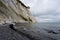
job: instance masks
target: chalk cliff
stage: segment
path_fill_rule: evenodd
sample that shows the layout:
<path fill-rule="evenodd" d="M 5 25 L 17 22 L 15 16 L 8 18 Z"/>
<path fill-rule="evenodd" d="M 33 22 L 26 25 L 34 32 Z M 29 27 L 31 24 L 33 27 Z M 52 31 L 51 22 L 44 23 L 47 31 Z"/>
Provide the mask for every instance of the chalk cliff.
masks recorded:
<path fill-rule="evenodd" d="M 31 15 L 30 10 L 29 12 L 30 7 L 28 7 L 25 5 L 19 0 L 0 0 L 0 23 L 3 22 L 29 22 L 27 23 L 32 22 L 32 23 L 36 22 L 35 18 Z"/>

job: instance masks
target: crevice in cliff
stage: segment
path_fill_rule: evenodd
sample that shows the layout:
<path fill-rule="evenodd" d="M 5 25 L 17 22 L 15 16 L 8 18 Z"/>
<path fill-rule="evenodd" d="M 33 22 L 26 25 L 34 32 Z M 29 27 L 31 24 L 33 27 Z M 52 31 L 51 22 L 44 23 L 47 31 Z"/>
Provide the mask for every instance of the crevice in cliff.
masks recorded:
<path fill-rule="evenodd" d="M 29 18 L 29 19 L 31 22 L 33 21 Z"/>
<path fill-rule="evenodd" d="M 21 15 L 19 16 L 23 18 L 21 19 L 25 19 L 23 20 L 27 21 L 29 20 L 25 18 Z"/>

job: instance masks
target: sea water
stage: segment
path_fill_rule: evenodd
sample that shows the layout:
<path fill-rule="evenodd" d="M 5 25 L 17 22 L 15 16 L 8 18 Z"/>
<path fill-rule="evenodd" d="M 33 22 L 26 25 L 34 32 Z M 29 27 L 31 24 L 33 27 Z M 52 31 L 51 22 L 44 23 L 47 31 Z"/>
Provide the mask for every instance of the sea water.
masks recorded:
<path fill-rule="evenodd" d="M 26 24 L 21 24 L 17 25 L 17 29 L 21 31 L 26 34 L 28 34 L 32 36 L 32 38 L 35 38 L 35 40 L 60 40 L 60 23 L 59 22 L 56 22 L 52 23 L 38 23 Z"/>

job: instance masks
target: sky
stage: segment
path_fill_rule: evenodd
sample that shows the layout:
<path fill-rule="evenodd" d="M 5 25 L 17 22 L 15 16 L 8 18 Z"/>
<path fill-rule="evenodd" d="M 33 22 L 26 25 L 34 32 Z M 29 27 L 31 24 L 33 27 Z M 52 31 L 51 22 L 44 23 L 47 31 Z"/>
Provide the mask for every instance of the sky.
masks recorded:
<path fill-rule="evenodd" d="M 38 23 L 39 22 L 60 22 L 60 0 L 21 0 L 26 6 L 30 6 L 30 10 L 31 12 L 35 17 Z"/>

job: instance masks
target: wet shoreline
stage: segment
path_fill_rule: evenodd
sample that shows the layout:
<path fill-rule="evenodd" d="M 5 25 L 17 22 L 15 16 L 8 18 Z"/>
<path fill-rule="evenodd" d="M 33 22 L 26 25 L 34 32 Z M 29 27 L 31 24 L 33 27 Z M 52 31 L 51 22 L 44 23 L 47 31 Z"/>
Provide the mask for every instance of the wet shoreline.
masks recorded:
<path fill-rule="evenodd" d="M 50 26 L 50 28 L 46 28 L 42 27 L 44 28 L 36 27 L 36 25 L 28 24 L 21 24 L 15 25 L 7 24 L 3 24 L 5 25 L 0 25 L 0 39 L 3 40 L 18 40 L 16 39 L 21 40 L 59 40 L 60 36 L 60 30 L 59 32 L 60 27 L 55 28 L 57 27 L 53 28 L 52 26 L 53 30 L 52 30 Z M 59 30 L 54 30 L 57 29 Z"/>

